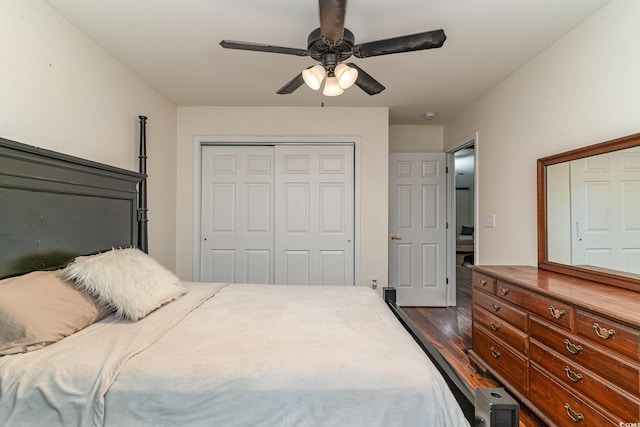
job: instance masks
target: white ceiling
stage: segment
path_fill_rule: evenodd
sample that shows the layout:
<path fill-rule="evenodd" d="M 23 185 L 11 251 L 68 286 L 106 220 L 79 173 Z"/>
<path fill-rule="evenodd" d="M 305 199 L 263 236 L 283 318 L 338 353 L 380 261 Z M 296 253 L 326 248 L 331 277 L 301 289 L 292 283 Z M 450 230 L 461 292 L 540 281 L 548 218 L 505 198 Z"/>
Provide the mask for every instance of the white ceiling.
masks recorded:
<path fill-rule="evenodd" d="M 390 107 L 390 124 L 441 124 L 489 90 L 611 0 L 351 0 L 347 6 L 346 27 L 353 32 L 358 43 L 443 28 L 448 36 L 443 48 L 352 60 L 385 86 L 387 90 L 371 97 L 354 85 L 339 97 L 325 97 L 303 85 L 291 95 L 277 95 L 275 91 L 305 68 L 316 63 L 310 57 L 224 49 L 218 43 L 223 39 L 254 42 L 305 49 L 308 34 L 319 25 L 317 0 L 44 0 L 52 7 L 88 36 L 178 105 L 241 106 L 321 106 Z M 439 116 L 427 123 L 421 115 L 427 111 L 435 111 Z"/>

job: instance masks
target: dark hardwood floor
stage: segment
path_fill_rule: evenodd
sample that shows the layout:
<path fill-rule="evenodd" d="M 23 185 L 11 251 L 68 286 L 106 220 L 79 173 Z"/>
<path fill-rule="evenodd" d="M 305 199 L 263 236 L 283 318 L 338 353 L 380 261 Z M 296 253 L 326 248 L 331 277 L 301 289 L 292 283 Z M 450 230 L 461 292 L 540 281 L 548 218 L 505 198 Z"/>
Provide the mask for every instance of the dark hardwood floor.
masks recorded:
<path fill-rule="evenodd" d="M 470 365 L 465 350 L 471 347 L 472 316 L 471 311 L 472 302 L 471 295 L 471 268 L 459 266 L 456 271 L 457 277 L 456 307 L 437 308 L 425 307 L 403 307 L 402 309 L 411 319 L 427 339 L 429 339 L 461 377 L 472 389 L 488 387 L 502 387 L 493 377 L 483 375 L 475 371 Z M 520 403 L 520 427 L 535 427 L 545 425 Z"/>

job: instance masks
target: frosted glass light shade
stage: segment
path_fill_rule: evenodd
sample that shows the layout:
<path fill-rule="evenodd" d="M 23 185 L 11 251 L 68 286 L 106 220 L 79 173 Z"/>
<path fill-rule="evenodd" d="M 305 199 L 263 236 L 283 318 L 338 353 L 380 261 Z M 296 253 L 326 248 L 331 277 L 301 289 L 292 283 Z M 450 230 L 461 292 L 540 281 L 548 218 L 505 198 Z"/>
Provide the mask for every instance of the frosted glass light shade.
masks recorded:
<path fill-rule="evenodd" d="M 323 80 L 325 76 L 326 72 L 322 65 L 316 65 L 302 71 L 302 77 L 305 82 L 310 88 L 314 90 L 318 90 L 321 86 Z"/>
<path fill-rule="evenodd" d="M 345 64 L 338 64 L 335 69 L 335 75 L 338 81 L 338 85 L 343 89 L 347 89 L 353 85 L 357 79 L 358 75 L 358 70 L 349 66 Z"/>
<path fill-rule="evenodd" d="M 325 83 L 323 91 L 323 95 L 328 96 L 336 96 L 341 94 L 345 91 L 338 85 L 338 79 L 334 76 L 332 77 L 327 77 Z"/>

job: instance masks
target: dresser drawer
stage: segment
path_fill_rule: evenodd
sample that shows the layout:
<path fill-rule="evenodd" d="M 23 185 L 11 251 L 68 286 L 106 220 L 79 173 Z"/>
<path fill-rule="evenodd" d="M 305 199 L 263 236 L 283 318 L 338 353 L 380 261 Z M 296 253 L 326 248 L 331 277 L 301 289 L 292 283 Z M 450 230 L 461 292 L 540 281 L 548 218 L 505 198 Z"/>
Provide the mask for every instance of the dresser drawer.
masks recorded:
<path fill-rule="evenodd" d="M 472 333 L 473 347 L 474 352 L 479 356 L 503 378 L 520 392 L 524 394 L 525 387 L 527 363 L 526 359 L 505 345 L 493 338 L 480 327 L 474 324 Z"/>
<path fill-rule="evenodd" d="M 636 396 L 640 396 L 640 367 L 617 356 L 613 355 L 584 339 L 557 328 L 550 324 L 531 317 L 530 322 L 530 333 L 531 341 L 535 340 L 550 348 L 566 358 L 573 363 L 583 366 L 588 366 L 590 370 L 607 381 Z"/>
<path fill-rule="evenodd" d="M 574 310 L 572 306 L 565 304 L 518 287 L 502 281 L 498 281 L 496 285 L 496 295 L 530 312 L 535 314 L 544 319 L 568 329 L 573 329 L 574 323 Z"/>
<path fill-rule="evenodd" d="M 473 300 L 474 304 L 492 313 L 521 330 L 526 332 L 527 328 L 527 316 L 525 312 L 498 298 L 478 291 L 473 292 Z"/>
<path fill-rule="evenodd" d="M 563 384 L 565 388 L 573 393 L 579 393 L 613 414 L 620 420 L 631 422 L 638 422 L 640 417 L 640 403 L 629 396 L 617 391 L 596 376 L 579 365 L 572 363 L 553 351 L 538 344 L 534 341 L 530 345 L 530 360 L 533 366 L 541 367 L 541 370 L 558 382 Z"/>
<path fill-rule="evenodd" d="M 593 314 L 578 309 L 576 316 L 576 331 L 579 335 L 587 338 L 597 343 L 601 346 L 629 357 L 636 361 L 640 361 L 640 331 L 630 329 L 615 322 Z"/>
<path fill-rule="evenodd" d="M 474 271 L 472 274 L 472 279 L 473 287 L 476 288 L 481 289 L 487 292 L 491 293 L 495 293 L 496 279 L 490 276 Z"/>
<path fill-rule="evenodd" d="M 529 399 L 537 406 L 544 409 L 545 414 L 560 426 L 592 426 L 596 427 L 609 426 L 620 426 L 620 421 L 613 421 L 606 416 L 599 410 L 591 406 L 583 400 L 568 391 L 563 387 L 548 377 L 534 365 L 530 368 L 530 378 Z"/>
<path fill-rule="evenodd" d="M 526 334 L 509 323 L 503 320 L 490 312 L 483 309 L 476 305 L 474 305 L 473 312 L 473 320 L 474 324 L 478 324 L 486 329 L 489 333 L 491 335 L 503 341 L 524 356 L 527 354 L 528 348 L 528 340 Z"/>

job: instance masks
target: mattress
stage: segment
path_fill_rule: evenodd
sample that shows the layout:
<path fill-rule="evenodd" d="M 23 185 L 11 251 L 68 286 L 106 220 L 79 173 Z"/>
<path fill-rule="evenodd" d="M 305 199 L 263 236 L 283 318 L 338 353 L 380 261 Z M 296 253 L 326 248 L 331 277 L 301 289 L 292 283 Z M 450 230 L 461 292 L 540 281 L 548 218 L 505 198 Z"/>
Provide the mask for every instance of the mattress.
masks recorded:
<path fill-rule="evenodd" d="M 132 323 L 110 316 L 75 334 L 45 348 L 29 353 L 0 357 L 0 425 L 46 425 L 154 426 L 468 426 L 460 408 L 439 372 L 395 318 L 376 292 L 366 287 L 297 286 L 187 283 L 189 291 L 185 296 L 162 307 L 140 321 Z"/>

